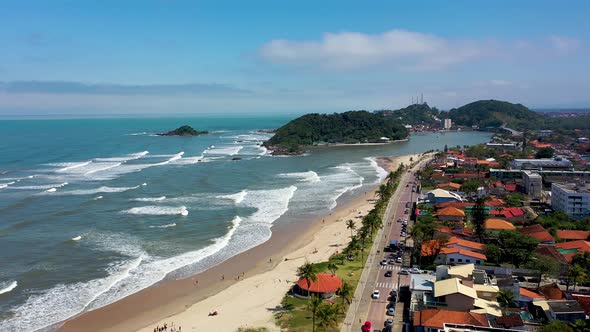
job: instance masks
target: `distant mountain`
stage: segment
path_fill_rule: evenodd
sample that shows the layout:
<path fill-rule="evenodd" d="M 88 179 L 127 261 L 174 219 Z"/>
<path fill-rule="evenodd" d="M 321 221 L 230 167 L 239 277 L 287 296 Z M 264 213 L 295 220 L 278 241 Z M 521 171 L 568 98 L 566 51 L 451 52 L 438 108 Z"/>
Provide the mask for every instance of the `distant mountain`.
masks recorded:
<path fill-rule="evenodd" d="M 383 137 L 393 140 L 406 138 L 408 134 L 406 128 L 402 126 L 399 120 L 389 117 L 365 111 L 350 111 L 345 113 L 323 114 L 307 114 L 295 119 L 278 129 L 273 137 L 263 144 L 272 150 L 278 151 L 278 154 L 296 154 L 301 153 L 304 146 L 328 143 L 339 143 L 350 144 L 376 141 Z"/>
<path fill-rule="evenodd" d="M 466 126 L 478 126 L 481 128 L 495 128 L 500 127 L 504 124 L 513 129 L 532 129 L 537 128 L 543 124 L 545 118 L 540 114 L 532 111 L 526 107 L 520 104 L 514 104 L 509 102 L 493 100 L 479 100 L 449 111 L 448 115 L 455 124 Z"/>
<path fill-rule="evenodd" d="M 184 125 L 174 130 L 164 133 L 159 134 L 157 135 L 164 136 L 194 136 L 206 134 L 210 133 L 207 131 L 200 131 L 196 130 L 190 126 L 186 125 Z"/>
<path fill-rule="evenodd" d="M 394 118 L 398 120 L 402 123 L 407 125 L 430 124 L 436 123 L 441 116 L 441 112 L 435 107 L 431 108 L 428 104 L 424 103 L 422 104 L 416 104 L 410 105 L 404 108 L 396 110 L 385 110 L 377 111 L 374 113 L 382 114 L 388 117 Z M 446 113 L 442 113 L 443 116 Z"/>

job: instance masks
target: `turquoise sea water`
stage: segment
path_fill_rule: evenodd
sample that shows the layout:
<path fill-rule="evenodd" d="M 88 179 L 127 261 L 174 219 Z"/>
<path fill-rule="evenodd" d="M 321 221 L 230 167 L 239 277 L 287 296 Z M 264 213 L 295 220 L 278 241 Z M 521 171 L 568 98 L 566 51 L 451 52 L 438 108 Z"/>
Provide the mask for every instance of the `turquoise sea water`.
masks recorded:
<path fill-rule="evenodd" d="M 473 144 L 488 141 L 490 134 L 475 132 L 413 135 L 409 141 L 382 146 L 315 148 L 303 157 L 273 157 L 259 144 L 271 136 L 255 130 L 276 128 L 289 121 L 286 117 L 257 117 L 223 118 L 203 117 L 199 118 L 174 118 L 0 121 L 0 330 L 32 330 L 49 328 L 75 314 L 103 306 L 167 278 L 176 278 L 196 273 L 270 239 L 272 224 L 295 222 L 314 216 L 326 214 L 342 200 L 362 192 L 382 179 L 386 174 L 375 162 L 374 157 L 406 154 L 457 145 Z M 184 124 L 215 133 L 196 137 L 160 137 L 153 134 L 173 129 Z"/>

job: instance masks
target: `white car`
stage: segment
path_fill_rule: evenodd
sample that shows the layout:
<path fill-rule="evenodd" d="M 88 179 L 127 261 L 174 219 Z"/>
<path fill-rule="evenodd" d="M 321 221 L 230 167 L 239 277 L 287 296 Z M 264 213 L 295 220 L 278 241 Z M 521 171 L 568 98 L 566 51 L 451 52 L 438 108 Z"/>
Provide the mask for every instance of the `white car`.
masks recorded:
<path fill-rule="evenodd" d="M 374 299 L 379 299 L 380 295 L 380 291 L 378 290 L 374 290 L 374 291 L 371 296 Z"/>
<path fill-rule="evenodd" d="M 386 259 L 384 259 L 380 261 L 380 265 L 387 265 L 388 263 Z"/>
<path fill-rule="evenodd" d="M 398 257 L 396 260 L 397 263 L 402 263 L 402 257 Z"/>
<path fill-rule="evenodd" d="M 411 268 L 409 271 L 410 273 L 415 274 L 420 274 L 421 272 L 422 271 L 416 268 Z"/>
<path fill-rule="evenodd" d="M 403 275 L 408 275 L 409 273 L 410 272 L 406 269 L 402 269 L 397 273 Z"/>

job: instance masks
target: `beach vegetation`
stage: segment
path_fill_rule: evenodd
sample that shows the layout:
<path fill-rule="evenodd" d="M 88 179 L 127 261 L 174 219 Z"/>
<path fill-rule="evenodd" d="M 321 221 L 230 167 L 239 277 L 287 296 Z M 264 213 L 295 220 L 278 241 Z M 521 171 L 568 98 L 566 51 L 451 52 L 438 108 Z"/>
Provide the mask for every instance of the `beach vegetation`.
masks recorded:
<path fill-rule="evenodd" d="M 308 290 L 311 285 L 312 280 L 313 281 L 317 281 L 317 278 L 318 270 L 316 265 L 312 263 L 308 262 L 306 262 L 306 263 L 299 267 L 297 271 L 297 276 L 302 279 L 305 279 L 308 288 Z M 309 289 L 308 292 L 309 294 Z"/>
<path fill-rule="evenodd" d="M 237 332 L 269 332 L 269 329 L 265 327 L 242 327 L 238 328 Z"/>
<path fill-rule="evenodd" d="M 350 219 L 346 222 L 347 229 L 350 229 L 351 233 L 351 239 L 353 236 L 353 232 L 356 228 L 356 224 L 355 224 L 354 220 Z"/>
<path fill-rule="evenodd" d="M 352 234 L 351 239 L 348 244 L 342 251 L 335 254 L 327 261 L 313 264 L 307 262 L 298 269 L 297 275 L 302 278 L 313 270 L 315 274 L 329 271 L 338 276 L 344 282 L 336 295 L 341 298 L 340 304 L 329 304 L 325 301 L 320 300 L 321 304 L 316 307 L 310 302 L 315 300 L 297 298 L 288 293 L 283 299 L 281 304 L 283 311 L 275 316 L 278 325 L 282 330 L 297 331 L 309 330 L 310 325 L 317 326 L 318 330 L 331 332 L 339 331 L 339 327 L 351 302 L 367 258 L 364 254 L 364 250 L 371 247 L 374 239 L 375 231 L 381 226 L 387 205 L 397 186 L 405 167 L 401 166 L 395 172 L 391 172 L 387 177 L 382 193 L 376 201 L 372 210 L 362 218 L 356 234 Z M 337 269 L 333 270 L 336 265 Z"/>
<path fill-rule="evenodd" d="M 180 127 L 179 127 L 174 130 L 164 133 L 158 135 L 163 136 L 195 136 L 207 134 L 210 132 L 206 131 L 202 131 L 196 130 L 190 126 L 188 125 L 184 125 Z"/>

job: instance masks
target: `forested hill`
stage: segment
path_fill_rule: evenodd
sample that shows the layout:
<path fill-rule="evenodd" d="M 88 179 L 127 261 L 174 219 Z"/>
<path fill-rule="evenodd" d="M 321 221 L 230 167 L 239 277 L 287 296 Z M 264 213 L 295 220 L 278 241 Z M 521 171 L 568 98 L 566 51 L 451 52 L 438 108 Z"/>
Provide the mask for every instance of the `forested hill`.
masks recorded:
<path fill-rule="evenodd" d="M 365 111 L 350 111 L 345 113 L 323 114 L 307 114 L 295 119 L 278 129 L 275 134 L 269 141 L 265 142 L 265 146 L 272 148 L 280 148 L 287 149 L 293 153 L 300 152 L 302 146 L 327 143 L 343 143 L 350 144 L 376 141 L 382 137 L 386 137 L 392 140 L 407 138 L 408 132 L 397 119 Z"/>
<path fill-rule="evenodd" d="M 440 117 L 441 113 L 435 106 L 431 108 L 428 104 L 425 103 L 421 104 L 416 104 L 410 105 L 404 108 L 396 110 L 385 110 L 377 111 L 374 113 L 382 114 L 394 118 L 398 120 L 402 123 L 411 125 L 426 124 L 431 124 L 436 123 L 438 118 Z M 442 113 L 443 115 L 446 113 Z"/>
<path fill-rule="evenodd" d="M 493 100 L 479 100 L 449 111 L 448 115 L 455 124 L 462 126 L 479 126 L 480 128 L 499 127 L 505 124 L 510 128 L 519 129 L 535 128 L 541 125 L 544 117 L 540 114 L 535 112 L 520 104 L 514 104 L 509 102 Z"/>

